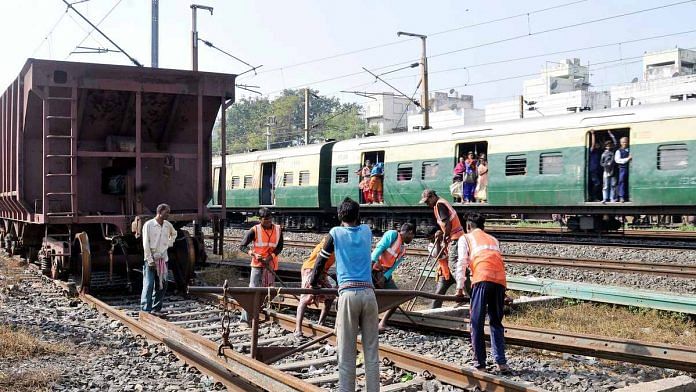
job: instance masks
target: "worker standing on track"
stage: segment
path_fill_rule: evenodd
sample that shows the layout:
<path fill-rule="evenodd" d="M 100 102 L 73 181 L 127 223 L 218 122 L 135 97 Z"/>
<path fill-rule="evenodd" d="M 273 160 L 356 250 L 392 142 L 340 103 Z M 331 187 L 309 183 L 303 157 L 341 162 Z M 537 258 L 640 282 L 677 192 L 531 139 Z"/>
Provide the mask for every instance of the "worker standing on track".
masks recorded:
<path fill-rule="evenodd" d="M 167 250 L 174 245 L 177 233 L 172 224 L 167 219 L 171 210 L 168 204 L 160 204 L 157 208 L 157 215 L 143 225 L 142 234 L 143 245 L 145 264 L 143 267 L 143 288 L 141 296 L 141 309 L 145 312 L 149 312 L 159 317 L 164 316 L 161 312 L 164 297 L 167 287 L 167 280 L 168 268 L 167 270 L 168 257 Z"/>
<path fill-rule="evenodd" d="M 275 272 L 278 268 L 278 256 L 281 252 L 283 248 L 283 235 L 280 225 L 273 223 L 271 210 L 264 207 L 259 210 L 260 223 L 249 229 L 245 235 L 239 248 L 239 250 L 251 256 L 251 270 L 249 287 L 273 287 L 275 283 Z M 248 321 L 246 312 L 243 310 L 241 320 Z M 253 241 L 253 247 L 251 250 L 249 246 Z"/>
<path fill-rule="evenodd" d="M 296 314 L 296 327 L 294 333 L 296 337 L 302 337 L 302 321 L 307 306 L 313 302 L 318 306 L 321 301 L 324 305 L 319 316 L 318 324 L 323 325 L 329 310 L 335 298 L 334 296 L 322 295 L 302 294 L 299 299 L 299 303 Z M 308 259 L 304 261 L 301 272 L 302 276 L 302 288 L 312 288 L 312 281 L 314 268 L 317 258 L 327 239 L 323 238 L 315 247 L 312 251 Z M 316 284 L 320 288 L 336 288 L 329 276 L 328 272 L 335 262 L 335 256 L 332 254 L 325 263 L 323 269 L 318 271 L 319 277 Z"/>
<path fill-rule="evenodd" d="M 324 245 L 316 261 L 313 272 L 312 287 L 318 287 L 319 276 L 330 256 L 335 253 L 339 293 L 338 311 L 336 321 L 336 330 L 338 345 L 339 392 L 355 391 L 357 336 L 360 328 L 364 358 L 366 391 L 375 392 L 380 390 L 378 323 L 378 307 L 371 275 L 371 261 L 370 257 L 372 234 L 368 226 L 360 223 L 359 204 L 347 197 L 338 207 L 338 217 L 342 224 L 331 229 Z"/>
<path fill-rule="evenodd" d="M 433 209 L 435 218 L 443 233 L 443 243 L 448 247 L 449 267 L 450 271 L 454 271 L 456 268 L 458 252 L 458 239 L 465 233 L 457 214 L 453 207 L 444 199 L 438 196 L 434 190 L 430 189 L 424 189 L 420 203 L 424 203 Z"/>
<path fill-rule="evenodd" d="M 504 264 L 498 241 L 492 236 L 484 232 L 485 217 L 475 213 L 468 216 L 466 220 L 467 233 L 459 239 L 458 255 L 459 259 L 456 270 L 457 282 L 457 296 L 464 296 L 465 269 L 470 269 L 472 273 L 472 292 L 470 306 L 471 338 L 477 370 L 486 371 L 486 351 L 484 329 L 486 314 L 488 315 L 491 340 L 492 354 L 500 372 L 510 372 L 505 355 L 504 328 L 502 324 L 503 312 L 505 301 L 506 277 Z"/>
<path fill-rule="evenodd" d="M 430 257 L 437 258 L 436 281 L 435 294 L 445 295 L 450 287 L 456 283 L 454 277 L 449 268 L 447 250 L 443 242 L 443 233 L 435 226 L 431 226 L 427 233 L 425 238 L 429 240 L 428 251 Z M 434 299 L 431 304 L 431 309 L 439 308 L 442 307 L 442 300 Z"/>
<path fill-rule="evenodd" d="M 398 232 L 395 230 L 390 230 L 385 233 L 377 244 L 371 255 L 373 274 L 374 279 L 376 273 L 383 276 L 384 282 L 382 287 L 373 279 L 373 284 L 378 288 L 397 290 L 398 288 L 393 279 L 393 273 L 402 261 L 406 250 L 406 245 L 411 243 L 415 235 L 415 226 L 410 223 L 404 223 Z M 396 308 L 392 308 L 386 312 L 379 324 L 379 332 L 385 331 L 387 319 L 394 313 Z"/>

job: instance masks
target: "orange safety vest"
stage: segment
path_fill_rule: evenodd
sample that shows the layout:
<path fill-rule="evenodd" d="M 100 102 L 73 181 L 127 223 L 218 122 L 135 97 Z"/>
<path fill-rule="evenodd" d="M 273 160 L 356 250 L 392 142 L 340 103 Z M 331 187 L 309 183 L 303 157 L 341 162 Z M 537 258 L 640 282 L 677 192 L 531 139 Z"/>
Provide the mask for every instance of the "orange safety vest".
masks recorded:
<path fill-rule="evenodd" d="M 439 198 L 434 207 L 434 214 L 441 229 L 444 234 L 446 232 L 445 227 L 448 220 L 451 222 L 451 226 L 450 237 L 451 240 L 457 240 L 464 234 L 464 230 L 461 224 L 458 216 L 456 212 L 450 204 L 443 198 Z M 443 217 L 439 216 L 438 204 L 444 204 L 449 211 L 449 215 L 447 217 Z"/>
<path fill-rule="evenodd" d="M 322 239 L 315 247 L 312 251 L 308 259 L 305 260 L 302 265 L 302 269 L 313 269 L 316 263 L 317 258 L 320 252 L 323 248 L 325 244 L 325 238 Z M 324 265 L 324 272 L 328 273 L 328 272 L 335 262 L 335 255 L 331 254 Z"/>
<path fill-rule="evenodd" d="M 472 273 L 472 285 L 483 281 L 496 283 L 506 287 L 506 280 L 504 264 L 498 241 L 492 236 L 479 229 L 476 229 L 470 233 L 465 234 L 470 262 L 469 267 Z"/>
<path fill-rule="evenodd" d="M 451 280 L 451 272 L 449 268 L 448 259 L 448 250 L 445 246 L 444 248 L 439 256 L 438 260 L 438 264 L 436 272 L 436 281 L 441 276 L 445 278 L 445 280 Z M 433 247 L 428 249 L 432 257 L 437 257 L 438 255 L 434 253 L 434 245 L 430 245 Z"/>
<path fill-rule="evenodd" d="M 391 268 L 397 260 L 404 256 L 405 252 L 405 247 L 400 233 L 397 233 L 397 239 L 393 242 L 391 246 L 381 253 L 378 259 L 378 263 L 372 266 L 376 269 L 378 264 L 382 266 L 384 270 Z"/>
<path fill-rule="evenodd" d="M 253 253 L 262 255 L 264 258 L 272 254 L 273 257 L 269 267 L 274 270 L 278 270 L 278 262 L 277 255 L 273 254 L 280 239 L 280 234 L 281 232 L 280 225 L 274 224 L 272 230 L 267 230 L 262 227 L 261 224 L 257 224 L 251 229 L 254 230 Z M 254 257 L 251 257 L 251 267 L 263 268 L 264 266 L 261 262 Z"/>

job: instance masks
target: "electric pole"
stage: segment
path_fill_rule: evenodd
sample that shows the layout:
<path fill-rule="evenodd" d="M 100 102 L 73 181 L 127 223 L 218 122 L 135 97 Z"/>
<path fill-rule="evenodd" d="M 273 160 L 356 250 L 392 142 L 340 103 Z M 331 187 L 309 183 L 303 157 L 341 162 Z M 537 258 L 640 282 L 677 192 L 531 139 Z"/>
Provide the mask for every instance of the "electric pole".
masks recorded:
<path fill-rule="evenodd" d="M 275 126 L 276 124 L 276 120 L 275 116 L 269 116 L 267 119 L 267 125 L 266 123 L 267 128 L 266 133 L 266 140 L 267 150 L 270 150 L 270 148 L 271 126 Z"/>
<path fill-rule="evenodd" d="M 151 63 L 152 68 L 158 68 L 158 4 L 159 0 L 152 0 L 152 9 L 151 41 Z"/>
<path fill-rule="evenodd" d="M 304 135 L 305 141 L 305 145 L 309 145 L 309 132 L 310 128 L 309 121 L 309 94 L 310 96 L 309 88 L 305 88 L 304 91 L 304 110 L 305 130 Z"/>
<path fill-rule="evenodd" d="M 197 19 L 197 10 L 200 9 L 209 11 L 212 16 L 213 14 L 213 7 L 195 4 L 191 4 L 192 16 L 192 71 L 198 71 L 198 42 Z"/>
<path fill-rule="evenodd" d="M 430 108 L 429 101 L 428 80 L 427 59 L 426 42 L 427 36 L 419 34 L 404 32 L 397 32 L 397 36 L 402 36 L 402 35 L 420 38 L 422 41 L 421 72 L 421 80 L 422 84 L 421 97 L 421 107 L 423 114 L 423 130 L 430 129 L 429 120 L 429 112 Z"/>

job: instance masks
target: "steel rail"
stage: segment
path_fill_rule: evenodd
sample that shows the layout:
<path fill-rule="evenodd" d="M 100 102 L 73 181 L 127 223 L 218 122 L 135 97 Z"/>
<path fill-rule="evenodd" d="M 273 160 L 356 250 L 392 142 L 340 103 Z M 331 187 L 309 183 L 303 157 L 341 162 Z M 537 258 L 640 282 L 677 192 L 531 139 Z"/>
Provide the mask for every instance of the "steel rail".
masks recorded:
<path fill-rule="evenodd" d="M 134 334 L 144 336 L 150 339 L 164 343 L 178 357 L 203 373 L 208 375 L 221 382 L 231 391 L 257 391 L 264 390 L 309 392 L 322 391 L 322 389 L 275 369 L 269 367 L 263 363 L 232 351 L 226 350 L 223 357 L 217 356 L 217 345 L 211 341 L 184 329 L 145 313 L 141 312 L 138 319 L 129 316 L 125 313 L 88 294 L 82 294 L 81 299 L 109 317 L 124 323 Z"/>
<path fill-rule="evenodd" d="M 403 369 L 423 375 L 427 378 L 433 376 L 440 381 L 460 388 L 469 389 L 476 387 L 484 391 L 540 391 L 536 387 L 519 383 L 481 371 L 454 366 L 446 362 L 385 345 L 379 344 L 380 359 L 387 363 L 392 363 Z M 267 319 L 276 323 L 288 331 L 295 331 L 295 316 L 281 314 L 264 308 L 262 312 Z M 317 337 L 333 332 L 332 328 L 317 325 L 304 321 L 303 326 L 303 332 L 311 337 Z M 195 293 L 195 295 L 217 302 L 221 301 L 221 295 L 210 293 Z M 336 335 L 326 339 L 336 345 Z M 232 308 L 240 308 L 235 304 L 228 301 L 228 306 Z M 361 339 L 358 339 L 358 350 L 362 351 Z"/>
<path fill-rule="evenodd" d="M 575 259 L 553 256 L 518 255 L 504 254 L 505 262 L 510 264 L 533 265 L 537 265 L 551 267 L 558 267 L 573 268 L 619 272 L 626 273 L 638 273 L 690 279 L 696 279 L 696 265 L 643 262 L 637 261 L 612 261 L 592 259 Z M 302 248 L 313 248 L 316 244 L 310 241 L 284 240 L 284 246 Z M 428 251 L 424 249 L 407 248 L 406 255 L 422 257 L 428 257 Z M 228 237 L 225 241 L 240 241 L 242 238 Z"/>
<path fill-rule="evenodd" d="M 506 344 L 566 353 L 582 355 L 637 364 L 667 368 L 692 372 L 696 372 L 696 347 L 657 343 L 628 339 L 624 339 L 522 326 L 505 326 L 505 333 Z M 409 312 L 405 315 L 398 312 L 390 317 L 388 324 L 408 329 L 414 329 L 420 331 L 435 331 L 451 335 L 468 336 L 470 332 L 469 325 L 470 320 L 465 318 L 437 315 L 428 315 L 417 312 Z M 285 296 L 277 302 L 284 307 L 297 308 L 297 299 Z M 488 338 L 490 332 L 487 326 L 485 332 Z"/>

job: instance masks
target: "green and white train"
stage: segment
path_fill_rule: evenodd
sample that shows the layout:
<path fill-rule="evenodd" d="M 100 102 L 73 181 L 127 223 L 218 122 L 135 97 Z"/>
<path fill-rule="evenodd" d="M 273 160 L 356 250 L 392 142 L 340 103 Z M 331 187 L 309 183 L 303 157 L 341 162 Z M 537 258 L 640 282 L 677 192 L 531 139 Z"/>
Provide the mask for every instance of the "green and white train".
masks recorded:
<path fill-rule="evenodd" d="M 432 211 L 418 203 L 423 188 L 431 188 L 451 201 L 449 194 L 453 168 L 458 158 L 470 151 L 487 153 L 489 166 L 488 203 L 453 204 L 460 213 L 474 210 L 485 213 L 570 214 L 586 229 L 597 228 L 610 217 L 642 214 L 659 215 L 696 215 L 696 102 L 687 101 L 612 109 L 600 111 L 454 127 L 444 129 L 358 138 L 344 141 L 231 155 L 227 156 L 226 189 L 220 189 L 221 159 L 217 156 L 213 161 L 214 205 L 219 205 L 224 194 L 229 218 L 233 221 L 242 220 L 261 206 L 270 206 L 287 227 L 314 229 L 333 223 L 336 205 L 347 196 L 359 201 L 359 178 L 356 172 L 364 161 L 384 162 L 384 204 L 366 205 L 361 212 L 363 220 L 382 230 L 409 219 L 424 224 L 432 217 Z M 598 139 L 606 139 L 610 130 L 617 137 L 629 136 L 632 157 L 629 170 L 629 202 L 604 204 L 590 200 L 588 161 L 592 129 Z"/>

